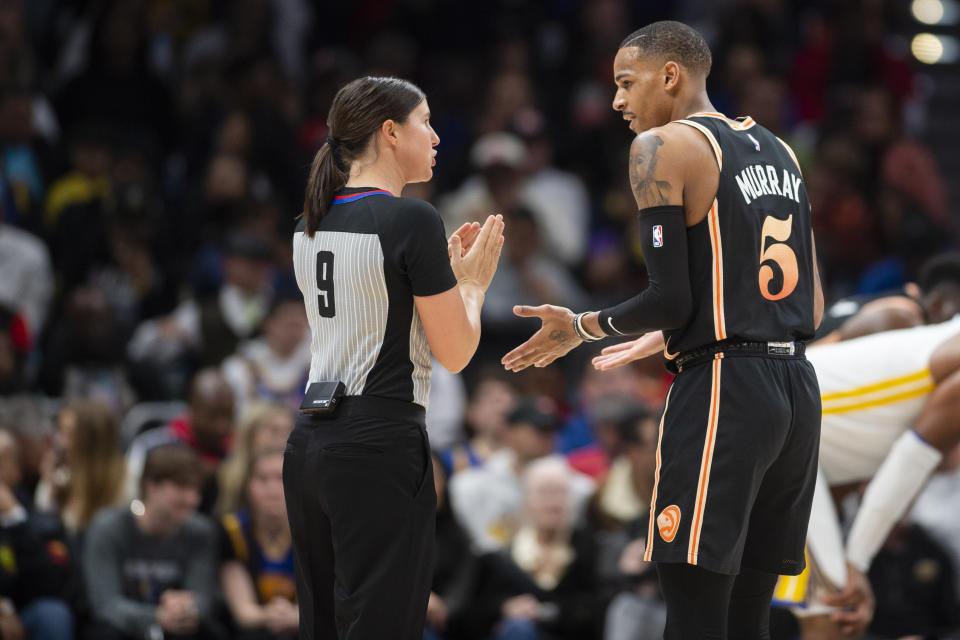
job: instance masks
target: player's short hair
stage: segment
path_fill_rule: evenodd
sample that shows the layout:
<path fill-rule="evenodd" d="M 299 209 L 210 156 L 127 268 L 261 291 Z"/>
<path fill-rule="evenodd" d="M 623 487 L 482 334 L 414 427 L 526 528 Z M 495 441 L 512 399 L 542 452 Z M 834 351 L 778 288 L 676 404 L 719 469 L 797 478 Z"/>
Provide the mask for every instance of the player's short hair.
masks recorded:
<path fill-rule="evenodd" d="M 701 74 L 705 77 L 709 74 L 712 63 L 712 55 L 704 38 L 695 30 L 686 24 L 675 21 L 659 21 L 647 25 L 627 36 L 620 44 L 620 48 L 634 47 L 638 49 L 638 57 L 656 57 L 664 62 L 673 60 L 696 74 Z"/>
<path fill-rule="evenodd" d="M 951 251 L 930 258 L 923 266 L 918 284 L 924 294 L 928 294 L 938 287 L 944 285 L 956 287 L 960 287 L 960 251 Z"/>

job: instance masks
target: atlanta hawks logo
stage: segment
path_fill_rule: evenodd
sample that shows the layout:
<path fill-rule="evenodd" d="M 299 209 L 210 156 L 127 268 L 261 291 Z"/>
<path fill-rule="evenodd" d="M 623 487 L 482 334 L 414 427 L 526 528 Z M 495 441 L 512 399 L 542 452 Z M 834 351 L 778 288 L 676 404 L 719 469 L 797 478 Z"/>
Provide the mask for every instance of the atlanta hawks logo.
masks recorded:
<path fill-rule="evenodd" d="M 663 510 L 659 515 L 656 520 L 660 536 L 664 541 L 669 543 L 673 541 L 678 530 L 681 517 L 680 509 L 675 505 L 670 505 Z"/>

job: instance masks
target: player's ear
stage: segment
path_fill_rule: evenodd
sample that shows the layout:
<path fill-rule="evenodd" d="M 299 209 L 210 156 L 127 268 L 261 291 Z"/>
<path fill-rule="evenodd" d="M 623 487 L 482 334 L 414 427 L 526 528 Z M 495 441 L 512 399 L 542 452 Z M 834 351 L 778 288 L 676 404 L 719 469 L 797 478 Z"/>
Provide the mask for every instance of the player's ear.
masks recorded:
<path fill-rule="evenodd" d="M 676 89 L 679 82 L 680 74 L 680 66 L 675 62 L 669 61 L 663 66 L 662 74 L 665 90 L 671 92 Z"/>

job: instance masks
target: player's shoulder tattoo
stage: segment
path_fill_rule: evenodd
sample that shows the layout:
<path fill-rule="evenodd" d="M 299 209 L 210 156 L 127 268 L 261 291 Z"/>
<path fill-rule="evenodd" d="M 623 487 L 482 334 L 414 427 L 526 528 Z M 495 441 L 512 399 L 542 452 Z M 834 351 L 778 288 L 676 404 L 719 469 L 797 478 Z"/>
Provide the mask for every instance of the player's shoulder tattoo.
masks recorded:
<path fill-rule="evenodd" d="M 637 136 L 631 146 L 629 166 L 629 174 L 632 190 L 639 208 L 643 208 L 668 204 L 671 187 L 669 181 L 656 179 L 655 174 L 658 161 L 658 153 L 664 142 L 663 138 L 652 130 Z"/>

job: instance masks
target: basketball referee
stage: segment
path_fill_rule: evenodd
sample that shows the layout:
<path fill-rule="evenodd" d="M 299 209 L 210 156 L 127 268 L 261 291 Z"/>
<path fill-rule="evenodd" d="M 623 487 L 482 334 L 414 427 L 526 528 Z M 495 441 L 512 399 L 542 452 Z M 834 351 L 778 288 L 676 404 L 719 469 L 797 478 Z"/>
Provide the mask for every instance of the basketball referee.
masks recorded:
<path fill-rule="evenodd" d="M 459 372 L 473 356 L 480 337 L 480 312 L 485 292 L 495 272 L 503 241 L 503 221 L 499 216 L 461 227 L 448 241 L 436 209 L 423 201 L 399 197 L 405 184 L 430 180 L 439 139 L 431 126 L 428 103 L 421 89 L 401 79 L 364 77 L 345 85 L 335 96 L 328 117 L 330 136 L 315 156 L 306 190 L 303 214 L 293 240 L 295 274 L 304 299 L 312 335 L 312 362 L 306 402 L 336 400 L 334 389 L 342 382 L 344 394 L 332 414 L 301 412 L 284 454 L 283 480 L 293 541 L 302 640 L 421 640 L 432 574 L 436 497 L 424 417 L 430 386 L 431 352 L 446 369 Z"/>

